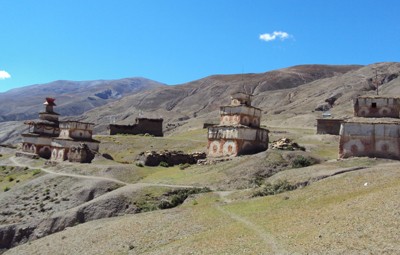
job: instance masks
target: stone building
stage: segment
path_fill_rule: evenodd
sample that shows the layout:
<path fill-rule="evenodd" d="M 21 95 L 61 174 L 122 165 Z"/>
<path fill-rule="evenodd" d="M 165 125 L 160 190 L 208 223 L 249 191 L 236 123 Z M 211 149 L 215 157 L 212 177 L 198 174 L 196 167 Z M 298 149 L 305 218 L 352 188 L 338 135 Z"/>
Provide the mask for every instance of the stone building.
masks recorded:
<path fill-rule="evenodd" d="M 343 119 L 323 118 L 319 119 L 317 119 L 317 134 L 324 134 L 339 135 L 341 123 L 343 122 Z"/>
<path fill-rule="evenodd" d="M 99 148 L 99 141 L 93 140 L 92 137 L 93 123 L 87 123 L 75 121 L 58 121 L 59 114 L 55 113 L 53 109 L 56 105 L 53 98 L 46 98 L 46 102 L 43 104 L 46 106 L 44 112 L 39 113 L 39 121 L 28 121 L 24 123 L 30 126 L 28 133 L 22 134 L 23 139 L 22 146 L 22 153 L 35 154 L 43 158 L 58 161 L 68 160 L 76 162 L 91 162 L 94 156 L 93 152 L 97 152 Z M 71 151 L 70 148 L 76 148 Z M 86 148 L 92 152 L 89 153 Z"/>
<path fill-rule="evenodd" d="M 374 117 L 379 118 L 384 117 L 395 118 L 399 118 L 400 114 L 400 98 L 391 97 L 373 96 L 362 96 L 357 98 L 353 100 L 354 106 L 354 117 Z"/>
<path fill-rule="evenodd" d="M 373 118 L 369 119 L 365 118 L 355 118 L 343 123 L 340 132 L 340 136 L 339 153 L 341 158 L 345 158 L 355 156 L 361 156 L 385 158 L 396 159 L 400 159 L 400 121 L 388 118 Z"/>
<path fill-rule="evenodd" d="M 92 132 L 94 125 L 93 123 L 89 123 L 74 121 L 64 121 L 59 124 L 60 131 L 60 135 L 52 140 L 52 148 L 51 160 L 56 161 L 61 161 L 69 159 L 71 153 L 75 153 L 77 151 L 82 151 L 78 148 L 84 147 L 85 149 L 86 147 L 92 151 L 99 151 L 99 141 L 92 139 Z M 77 160 L 77 155 L 75 154 L 74 161 L 85 162 L 89 159 L 84 158 Z M 84 156 L 89 154 L 85 152 L 85 154 L 80 153 L 79 155 Z M 78 149 L 76 150 L 70 151 L 72 147 Z M 91 157 L 90 161 L 93 159 Z M 85 146 L 81 145 L 84 144 Z"/>
<path fill-rule="evenodd" d="M 400 123 L 398 107 L 399 98 L 371 97 L 361 97 L 354 100 L 354 112 L 355 116 L 367 116 L 365 117 L 357 117 L 344 121 L 341 125 L 340 131 L 339 152 L 339 157 L 344 158 L 355 156 L 380 157 L 400 160 Z"/>
<path fill-rule="evenodd" d="M 147 134 L 145 133 L 155 136 L 162 137 L 163 135 L 163 119 L 161 118 L 154 119 L 150 118 L 136 118 L 135 120 L 135 124 L 131 125 L 123 125 L 111 124 L 109 125 L 110 135 L 123 134 L 130 134 L 134 135 L 141 134 Z"/>
<path fill-rule="evenodd" d="M 51 143 L 54 137 L 58 137 L 60 131 L 59 126 L 58 113 L 54 112 L 53 107 L 57 105 L 54 103 L 55 99 L 51 98 L 46 98 L 46 101 L 44 103 L 45 107 L 45 111 L 39 113 L 39 121 L 28 121 L 24 122 L 30 127 L 28 133 L 22 134 L 23 140 L 22 147 L 22 151 L 29 153 L 36 154 L 43 158 L 50 159 L 51 155 Z"/>
<path fill-rule="evenodd" d="M 208 127 L 208 156 L 212 157 L 233 156 L 255 153 L 268 149 L 268 130 L 260 128 L 261 109 L 251 106 L 251 95 L 239 92 L 232 95 L 230 105 L 220 107 L 220 125 Z"/>

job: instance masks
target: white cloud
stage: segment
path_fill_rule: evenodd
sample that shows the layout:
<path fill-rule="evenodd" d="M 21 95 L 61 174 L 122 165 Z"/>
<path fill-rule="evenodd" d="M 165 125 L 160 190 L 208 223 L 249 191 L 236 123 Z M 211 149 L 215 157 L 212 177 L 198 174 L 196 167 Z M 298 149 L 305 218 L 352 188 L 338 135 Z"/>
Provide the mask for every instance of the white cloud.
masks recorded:
<path fill-rule="evenodd" d="M 0 71 L 0 80 L 5 80 L 3 79 L 11 78 L 11 76 L 8 72 L 1 70 Z"/>
<path fill-rule="evenodd" d="M 287 32 L 279 31 L 274 31 L 274 32 L 270 34 L 270 33 L 261 34 L 259 37 L 259 39 L 267 42 L 276 40 L 277 39 L 283 40 L 282 41 L 291 37 Z"/>

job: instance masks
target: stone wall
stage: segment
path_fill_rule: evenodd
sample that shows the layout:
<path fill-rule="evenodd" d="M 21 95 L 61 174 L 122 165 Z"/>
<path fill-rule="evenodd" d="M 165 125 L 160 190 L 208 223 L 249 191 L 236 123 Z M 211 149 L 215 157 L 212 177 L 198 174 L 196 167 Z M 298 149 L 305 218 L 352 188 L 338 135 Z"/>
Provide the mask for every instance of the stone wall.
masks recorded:
<path fill-rule="evenodd" d="M 162 162 L 166 162 L 170 166 L 188 163 L 189 164 L 196 164 L 199 159 L 206 159 L 206 153 L 197 153 L 187 154 L 180 151 L 168 151 L 158 152 L 152 151 L 142 152 L 142 153 L 138 155 L 137 160 L 147 166 L 158 166 Z"/>
<path fill-rule="evenodd" d="M 317 119 L 317 134 L 324 134 L 339 135 L 341 123 L 343 122 L 343 119 Z"/>
<path fill-rule="evenodd" d="M 68 153 L 68 148 L 58 147 L 54 147 L 52 148 L 51 161 L 56 161 L 61 162 L 67 159 Z"/>
<path fill-rule="evenodd" d="M 237 127 L 233 126 L 213 126 L 215 127 L 210 127 L 208 130 L 208 139 L 230 139 L 249 140 L 258 141 L 266 143 L 268 143 L 268 130 L 260 128 Z"/>
<path fill-rule="evenodd" d="M 361 97 L 354 99 L 354 117 L 382 117 L 399 118 L 400 114 L 400 98 L 376 97 Z"/>
<path fill-rule="evenodd" d="M 268 149 L 268 142 L 256 141 L 252 140 L 234 139 L 220 139 L 210 140 L 209 138 L 208 145 L 208 156 L 213 157 L 224 157 L 244 155 L 257 153 Z"/>
<path fill-rule="evenodd" d="M 15 154 L 16 157 L 23 157 L 33 159 L 39 159 L 39 156 L 36 154 L 25 152 L 21 151 L 17 151 Z"/>
<path fill-rule="evenodd" d="M 219 124 L 211 123 L 203 123 L 203 129 L 204 129 L 211 127 L 216 126 Z"/>
<path fill-rule="evenodd" d="M 339 154 L 340 158 L 355 157 L 363 156 L 370 157 L 374 157 L 394 159 L 400 160 L 400 122 L 372 123 L 343 122 L 340 131 Z"/>
<path fill-rule="evenodd" d="M 208 134 L 208 156 L 213 157 L 233 156 L 249 154 L 256 153 L 266 150 L 268 147 L 268 130 L 264 129 L 258 129 L 243 127 L 218 126 L 214 127 L 210 127 Z"/>
<path fill-rule="evenodd" d="M 34 123 L 33 132 L 33 133 L 46 135 L 47 136 L 52 136 L 56 137 L 60 134 L 60 130 L 58 126 L 59 125 L 51 125 L 44 123 Z"/>
<path fill-rule="evenodd" d="M 147 134 L 145 133 L 155 136 L 162 137 L 163 135 L 163 126 L 162 128 L 163 119 L 156 119 L 138 118 L 137 120 L 136 118 L 136 123 L 132 125 L 121 125 L 111 124 L 109 125 L 110 135 L 123 134 L 130 134 L 134 135 L 141 134 Z"/>
<path fill-rule="evenodd" d="M 243 125 L 257 128 L 261 126 L 260 125 L 261 110 L 257 108 L 249 106 L 239 105 L 241 106 L 224 106 L 220 107 L 220 113 L 221 117 L 220 121 L 220 125 L 236 125 L 240 124 Z"/>
<path fill-rule="evenodd" d="M 92 137 L 92 132 L 94 125 L 93 123 L 88 123 L 73 121 L 68 121 L 64 122 L 60 122 L 60 133 L 59 137 L 62 138 L 66 138 L 85 139 L 91 139 Z"/>
<path fill-rule="evenodd" d="M 238 115 L 222 115 L 220 121 L 220 125 L 227 125 L 225 126 L 234 125 L 243 125 L 251 127 L 258 128 L 260 127 L 260 117 L 250 115 L 240 114 Z"/>

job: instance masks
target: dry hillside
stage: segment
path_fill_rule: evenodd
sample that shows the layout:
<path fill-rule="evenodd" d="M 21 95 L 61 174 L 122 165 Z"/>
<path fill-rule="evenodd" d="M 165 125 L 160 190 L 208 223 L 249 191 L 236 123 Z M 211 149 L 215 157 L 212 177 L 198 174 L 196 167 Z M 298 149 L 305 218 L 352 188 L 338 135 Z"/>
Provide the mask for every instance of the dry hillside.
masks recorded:
<path fill-rule="evenodd" d="M 183 129 L 198 127 L 204 122 L 218 122 L 218 110 L 220 105 L 229 103 L 229 95 L 237 91 L 247 91 L 254 95 L 254 106 L 261 108 L 264 113 L 263 119 L 267 125 L 282 126 L 298 126 L 311 127 L 315 125 L 315 118 L 320 117 L 322 112 L 317 110 L 323 109 L 329 104 L 325 101 L 333 99 L 334 103 L 331 113 L 336 117 L 346 117 L 352 115 L 352 98 L 358 95 L 375 94 L 375 80 L 380 86 L 380 94 L 393 96 L 399 89 L 400 63 L 379 63 L 366 66 L 331 66 L 315 65 L 297 66 L 261 74 L 225 75 L 216 75 L 181 85 L 168 87 L 142 92 L 84 113 L 83 119 L 98 123 L 97 131 L 102 133 L 110 122 L 110 116 L 118 123 L 132 123 L 137 116 L 162 117 L 166 120 L 165 124 L 169 123 L 177 126 L 186 124 Z"/>
<path fill-rule="evenodd" d="M 131 123 L 137 116 L 162 117 L 169 122 L 175 123 L 182 119 L 189 119 L 194 120 L 199 119 L 204 120 L 217 118 L 217 113 L 209 113 L 218 110 L 220 105 L 228 103 L 230 94 L 239 91 L 245 91 L 255 95 L 255 106 L 270 110 L 271 106 L 275 107 L 276 103 L 282 101 L 282 98 L 276 98 L 276 94 L 285 91 L 284 98 L 290 92 L 311 82 L 332 77 L 336 77 L 353 70 L 358 70 L 362 66 L 336 66 L 314 65 L 304 65 L 258 74 L 226 75 L 215 75 L 181 85 L 165 87 L 136 94 L 88 112 L 84 116 L 85 120 L 94 121 L 99 124 L 98 131 L 105 131 L 104 124 L 108 124 L 111 116 L 119 123 Z"/>
<path fill-rule="evenodd" d="M 37 113 L 43 110 L 42 103 L 45 97 L 56 97 L 57 112 L 63 115 L 79 115 L 89 110 L 120 99 L 128 95 L 134 94 L 138 92 L 163 86 L 164 84 L 144 78 L 126 78 L 128 79 L 110 80 L 82 81 L 70 81 L 62 80 L 44 84 L 32 85 L 14 89 L 0 94 L 0 122 L 31 119 L 37 118 Z"/>

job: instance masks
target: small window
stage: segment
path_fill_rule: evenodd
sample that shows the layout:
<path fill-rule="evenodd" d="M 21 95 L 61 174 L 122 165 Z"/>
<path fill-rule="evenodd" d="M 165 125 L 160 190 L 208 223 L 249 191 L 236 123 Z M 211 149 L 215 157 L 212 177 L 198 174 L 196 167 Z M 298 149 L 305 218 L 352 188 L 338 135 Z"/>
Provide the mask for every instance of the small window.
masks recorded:
<path fill-rule="evenodd" d="M 371 106 L 372 108 L 376 108 L 377 106 L 377 105 L 374 101 Z"/>

